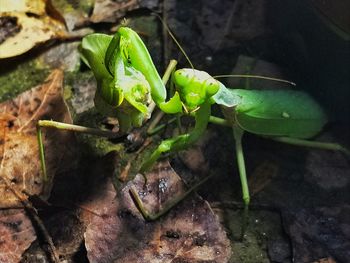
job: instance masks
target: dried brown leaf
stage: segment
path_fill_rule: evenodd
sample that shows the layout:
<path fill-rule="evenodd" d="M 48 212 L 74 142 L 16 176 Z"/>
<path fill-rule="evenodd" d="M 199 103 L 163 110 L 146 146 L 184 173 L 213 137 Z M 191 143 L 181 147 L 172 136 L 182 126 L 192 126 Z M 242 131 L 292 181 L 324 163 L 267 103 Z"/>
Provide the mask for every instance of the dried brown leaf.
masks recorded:
<path fill-rule="evenodd" d="M 334 206 L 330 207 L 319 207 L 304 209 L 297 208 L 292 210 L 292 209 L 282 212 L 284 226 L 287 233 L 290 237 L 290 240 L 293 247 L 293 257 L 296 262 L 314 262 L 315 259 L 320 259 L 316 262 L 334 262 L 332 258 L 336 259 L 340 262 L 347 262 L 350 257 L 350 234 L 348 230 L 350 227 L 349 214 L 350 216 L 350 205 Z M 327 259 L 321 259 L 327 256 Z"/>
<path fill-rule="evenodd" d="M 119 19 L 125 16 L 126 12 L 129 11 L 136 9 L 140 6 L 137 0 L 118 1 L 104 0 L 96 0 L 95 3 L 92 15 L 89 20 L 93 22 L 93 23 L 106 22 L 115 22 Z"/>
<path fill-rule="evenodd" d="M 72 122 L 67 108 L 62 96 L 62 87 L 63 75 L 62 71 L 57 70 L 52 72 L 46 81 L 41 85 L 23 93 L 14 99 L 0 104 L 0 176 L 13 183 L 13 186 L 19 191 L 23 191 L 28 195 L 40 195 L 45 198 L 47 197 L 51 188 L 51 182 L 57 168 L 57 163 L 61 159 L 65 149 L 65 144 L 68 144 L 69 135 L 65 133 L 54 130 L 47 131 L 44 141 L 46 148 L 46 161 L 48 168 L 49 181 L 44 183 L 39 159 L 37 138 L 36 137 L 36 124 L 39 119 L 52 119 L 64 122 Z M 0 194 L 2 197 L 0 201 L 0 208 L 8 207 L 21 206 L 19 201 L 7 188 L 3 180 L 0 180 Z"/>
<path fill-rule="evenodd" d="M 251 175 L 248 180 L 250 195 L 253 196 L 260 192 L 271 183 L 272 179 L 276 177 L 278 173 L 278 169 L 279 169 L 278 165 L 273 162 L 265 160 L 255 169 Z"/>
<path fill-rule="evenodd" d="M 3 39 L 0 43 L 0 59 L 7 58 L 20 55 L 26 52 L 41 43 L 56 38 L 65 38 L 67 35 L 65 28 L 65 24 L 61 16 L 58 11 L 54 9 L 50 1 L 44 0 L 36 0 L 34 1 L 22 0 L 20 1 L 15 1 L 14 5 L 11 1 L 4 1 L 0 6 L 0 18 L 10 20 L 12 22 L 17 30 L 12 32 L 11 34 L 5 34 L 7 39 Z M 47 13 L 48 10 L 50 14 Z"/>
<path fill-rule="evenodd" d="M 12 263 L 19 262 L 23 253 L 31 244 L 36 238 L 35 231 L 33 227 L 31 222 L 26 215 L 24 209 L 10 209 L 8 210 L 0 210 L 0 262 Z"/>
<path fill-rule="evenodd" d="M 121 195 L 117 196 L 116 192 L 110 180 L 106 180 L 94 197 L 84 205 L 85 210 L 82 217 L 87 227 L 85 235 L 85 244 L 90 262 L 228 262 L 231 252 L 230 245 L 225 232 L 221 226 L 217 217 L 210 208 L 209 204 L 197 196 L 185 200 L 160 219 L 152 222 L 145 222 L 134 203 L 129 193 L 130 186 L 139 190 L 146 207 L 151 210 L 157 211 L 175 196 L 184 192 L 184 186 L 177 175 L 167 162 L 159 164 L 152 172 L 147 174 L 148 182 L 146 191 L 144 191 L 142 176 L 139 175 L 123 189 Z"/>

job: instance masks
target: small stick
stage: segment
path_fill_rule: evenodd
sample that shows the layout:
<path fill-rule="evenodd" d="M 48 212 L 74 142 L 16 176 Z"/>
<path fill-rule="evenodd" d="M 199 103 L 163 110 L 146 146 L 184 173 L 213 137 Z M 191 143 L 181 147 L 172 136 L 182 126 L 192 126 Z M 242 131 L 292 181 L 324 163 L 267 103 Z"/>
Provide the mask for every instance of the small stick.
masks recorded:
<path fill-rule="evenodd" d="M 51 237 L 42 221 L 38 215 L 36 210 L 32 205 L 27 199 L 27 196 L 22 192 L 16 189 L 12 185 L 7 178 L 3 177 L 0 177 L 5 183 L 6 187 L 17 197 L 23 206 L 28 215 L 37 231 L 39 231 L 40 234 L 43 238 L 47 245 L 48 245 L 47 250 L 43 248 L 49 258 L 50 261 L 55 263 L 59 263 L 60 262 L 58 254 L 54 244 Z"/>

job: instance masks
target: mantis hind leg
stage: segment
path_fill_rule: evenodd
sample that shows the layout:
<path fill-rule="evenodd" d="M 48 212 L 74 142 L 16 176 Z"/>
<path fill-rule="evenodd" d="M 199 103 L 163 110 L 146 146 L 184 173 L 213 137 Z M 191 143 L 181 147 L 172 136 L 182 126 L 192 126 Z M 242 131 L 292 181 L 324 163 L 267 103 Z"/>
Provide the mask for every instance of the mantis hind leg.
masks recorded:
<path fill-rule="evenodd" d="M 62 130 L 66 130 L 78 132 L 95 135 L 103 137 L 111 138 L 115 138 L 119 136 L 119 134 L 114 132 L 91 128 L 70 124 L 48 120 L 39 120 L 37 124 L 37 136 L 39 148 L 39 155 L 42 169 L 43 177 L 44 181 L 47 181 L 48 178 L 45 160 L 45 151 L 42 136 L 42 127 L 49 128 L 53 128 Z"/>
<path fill-rule="evenodd" d="M 245 163 L 244 154 L 242 146 L 242 137 L 244 133 L 242 129 L 237 126 L 233 126 L 233 133 L 235 141 L 235 146 L 237 163 L 239 172 L 242 191 L 242 194 L 244 205 L 243 217 L 241 231 L 241 239 L 242 239 L 245 233 L 248 223 L 249 216 L 248 215 L 250 199 L 249 189 L 247 180 Z"/>
<path fill-rule="evenodd" d="M 273 137 L 272 139 L 276 141 L 280 142 L 297 146 L 309 147 L 314 148 L 328 150 L 339 151 L 350 157 L 350 150 L 339 144 L 335 143 L 322 142 L 316 141 L 312 141 L 301 139 L 286 137 Z"/>

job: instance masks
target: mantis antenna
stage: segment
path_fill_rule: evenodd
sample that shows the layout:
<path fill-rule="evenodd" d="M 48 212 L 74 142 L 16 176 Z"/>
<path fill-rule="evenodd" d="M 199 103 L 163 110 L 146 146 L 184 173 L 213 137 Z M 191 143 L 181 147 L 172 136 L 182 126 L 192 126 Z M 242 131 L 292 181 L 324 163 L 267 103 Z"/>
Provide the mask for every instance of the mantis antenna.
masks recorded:
<path fill-rule="evenodd" d="M 285 83 L 289 84 L 293 86 L 296 86 L 296 83 L 286 80 L 276 78 L 263 76 L 257 75 L 239 75 L 233 74 L 235 75 L 220 75 L 214 76 L 212 77 L 216 79 L 219 78 L 227 78 L 231 77 L 244 78 L 248 78 L 263 79 L 268 80 Z M 193 70 L 194 68 L 194 67 L 189 57 L 176 38 L 173 34 L 168 26 L 164 21 L 157 13 L 153 13 L 161 22 L 168 32 L 171 37 L 178 47 L 183 54 L 190 65 Z"/>
<path fill-rule="evenodd" d="M 295 85 L 297 84 L 291 81 L 281 79 L 277 78 L 263 76 L 257 75 L 238 75 L 234 74 L 232 75 L 220 75 L 214 76 L 212 77 L 216 79 L 219 78 L 229 78 L 231 77 L 246 78 L 263 79 L 268 80 L 285 83 L 289 84 L 293 86 L 297 86 Z"/>
<path fill-rule="evenodd" d="M 161 22 L 165 28 L 168 32 L 171 37 L 178 47 L 183 54 L 190 65 L 193 70 L 194 68 L 194 67 L 189 57 L 176 38 L 168 26 L 164 21 L 157 13 L 153 13 Z"/>

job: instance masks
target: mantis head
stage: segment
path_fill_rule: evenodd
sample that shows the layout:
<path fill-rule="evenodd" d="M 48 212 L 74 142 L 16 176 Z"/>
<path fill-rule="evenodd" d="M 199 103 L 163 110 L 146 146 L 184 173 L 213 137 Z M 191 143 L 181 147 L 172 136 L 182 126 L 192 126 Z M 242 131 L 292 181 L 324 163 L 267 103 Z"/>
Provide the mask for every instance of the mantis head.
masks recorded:
<path fill-rule="evenodd" d="M 207 73 L 206 72 L 193 69 L 186 68 L 177 70 L 174 74 L 174 81 L 176 88 L 180 95 L 181 100 L 186 108 L 190 111 L 193 111 L 206 101 L 208 100 L 219 91 L 220 86 L 220 82 L 216 80 Z"/>

